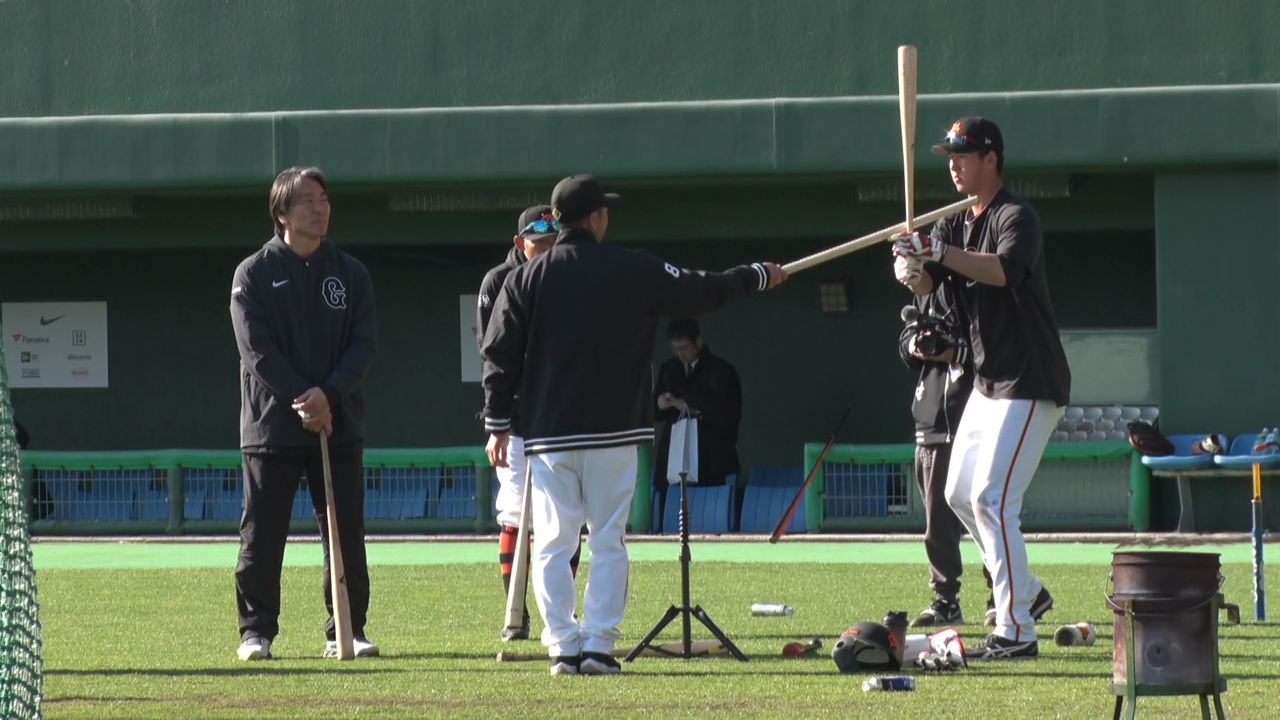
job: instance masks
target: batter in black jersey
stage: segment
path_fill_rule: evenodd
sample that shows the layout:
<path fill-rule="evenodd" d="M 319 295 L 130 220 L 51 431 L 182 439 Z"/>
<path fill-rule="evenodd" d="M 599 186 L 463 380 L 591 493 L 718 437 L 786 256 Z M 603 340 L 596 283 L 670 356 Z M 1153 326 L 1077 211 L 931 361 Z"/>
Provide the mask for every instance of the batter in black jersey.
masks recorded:
<path fill-rule="evenodd" d="M 1019 519 L 1022 501 L 1050 436 L 1069 400 L 1070 374 L 1059 337 L 1046 280 L 1043 237 L 1038 217 L 1031 206 L 1002 187 L 1004 144 L 999 128 L 986 118 L 972 117 L 957 121 L 933 152 L 948 155 L 951 178 L 957 190 L 979 200 L 966 215 L 937 224 L 929 237 L 913 234 L 896 239 L 894 255 L 925 263 L 925 272 L 905 275 L 904 284 L 918 294 L 930 293 L 936 284 L 949 277 L 958 287 L 958 300 L 968 320 L 974 367 L 974 386 L 956 435 L 946 483 L 946 498 L 979 547 L 994 584 L 995 628 L 970 654 L 970 659 L 1025 659 L 1039 655 L 1034 622 L 1052 606 L 1052 596 L 1030 571 Z"/>

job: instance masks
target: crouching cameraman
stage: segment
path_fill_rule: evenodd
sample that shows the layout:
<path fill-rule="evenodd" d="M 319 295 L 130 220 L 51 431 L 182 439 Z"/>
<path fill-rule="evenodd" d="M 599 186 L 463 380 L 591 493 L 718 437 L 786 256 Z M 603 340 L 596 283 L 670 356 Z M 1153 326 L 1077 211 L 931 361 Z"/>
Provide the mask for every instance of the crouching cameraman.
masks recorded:
<path fill-rule="evenodd" d="M 912 627 L 930 627 L 963 624 L 959 596 L 962 567 L 960 543 L 963 526 L 947 502 L 945 491 L 952 442 L 973 383 L 973 370 L 965 320 L 957 303 L 953 279 L 947 277 L 928 294 L 914 296 L 914 304 L 903 308 L 901 315 L 905 325 L 899 337 L 899 354 L 904 364 L 920 373 L 911 406 L 916 430 L 915 474 L 926 514 L 925 542 L 935 600 L 912 621 Z M 901 283 L 921 273 L 921 262 L 899 257 L 895 262 L 895 273 Z"/>

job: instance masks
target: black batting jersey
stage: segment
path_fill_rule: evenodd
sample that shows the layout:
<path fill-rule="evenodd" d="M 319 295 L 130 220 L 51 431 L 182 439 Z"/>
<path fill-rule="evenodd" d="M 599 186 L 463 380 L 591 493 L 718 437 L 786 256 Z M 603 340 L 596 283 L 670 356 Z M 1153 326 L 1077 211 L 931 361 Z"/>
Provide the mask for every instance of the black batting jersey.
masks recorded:
<path fill-rule="evenodd" d="M 935 284 L 948 276 L 954 278 L 958 299 L 968 320 L 975 373 L 974 388 L 992 399 L 1052 399 L 1058 406 L 1068 405 L 1071 379 L 1048 289 L 1043 237 L 1038 215 L 1028 203 L 1002 187 L 982 214 L 974 219 L 971 211 L 947 219 L 934 226 L 932 237 L 954 246 L 999 256 L 1006 278 L 1005 287 L 986 285 L 932 263 L 927 267 Z"/>

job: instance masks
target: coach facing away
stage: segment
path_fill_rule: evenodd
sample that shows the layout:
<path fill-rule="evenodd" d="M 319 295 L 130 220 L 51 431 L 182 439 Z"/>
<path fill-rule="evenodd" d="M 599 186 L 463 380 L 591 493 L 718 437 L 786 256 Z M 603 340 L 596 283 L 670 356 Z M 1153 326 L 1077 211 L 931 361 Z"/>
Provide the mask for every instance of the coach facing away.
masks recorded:
<path fill-rule="evenodd" d="M 636 445 L 653 441 L 652 373 L 651 358 L 655 331 L 659 317 L 687 316 L 713 310 L 731 300 L 778 286 L 787 274 L 773 263 L 757 263 L 720 273 L 684 271 L 640 250 L 602 244 L 609 225 L 609 208 L 619 205 L 621 197 L 606 193 L 592 175 L 575 175 L 562 180 L 553 190 L 552 205 L 562 227 L 552 250 L 511 272 L 500 292 L 483 343 L 486 430 L 491 434 L 486 450 L 494 466 L 505 466 L 508 433 L 521 435 L 532 471 L 533 582 L 553 674 L 614 674 L 621 668 L 611 655 L 625 608 L 629 566 L 623 539 L 637 473 Z M 585 522 L 592 562 L 582 610 L 575 621 L 576 591 L 568 562 Z M 518 393 L 522 410 L 513 427 L 511 409 Z"/>
<path fill-rule="evenodd" d="M 364 494 L 362 450 L 366 434 L 362 385 L 376 346 L 375 301 L 368 271 L 360 262 L 335 247 L 327 238 L 330 210 L 325 179 L 318 168 L 290 168 L 279 175 L 271 189 L 269 209 L 277 232 L 264 246 L 240 264 L 234 275 L 230 309 L 240 358 L 241 420 L 240 427 L 245 483 L 240 550 L 235 579 L 241 639 L 238 655 L 242 660 L 267 659 L 279 628 L 281 568 L 294 496 L 305 473 L 325 549 L 324 597 L 329 614 L 325 657 L 336 655 L 334 612 L 331 599 L 326 504 L 319 434 L 329 435 L 333 486 L 342 558 L 345 565 L 356 656 L 377 655 L 378 647 L 365 639 L 364 628 L 369 599 L 369 583 L 364 544 Z"/>

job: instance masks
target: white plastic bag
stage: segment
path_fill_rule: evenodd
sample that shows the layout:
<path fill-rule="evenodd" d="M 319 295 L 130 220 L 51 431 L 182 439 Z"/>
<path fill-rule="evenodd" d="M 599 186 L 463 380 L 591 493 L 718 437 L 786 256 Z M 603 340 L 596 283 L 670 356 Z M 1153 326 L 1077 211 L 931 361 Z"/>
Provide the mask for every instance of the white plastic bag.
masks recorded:
<path fill-rule="evenodd" d="M 698 429 L 697 418 L 684 414 L 671 426 L 667 468 L 667 481 L 671 484 L 679 484 L 681 480 L 680 474 L 682 470 L 686 471 L 687 482 L 696 484 L 698 476 Z"/>

